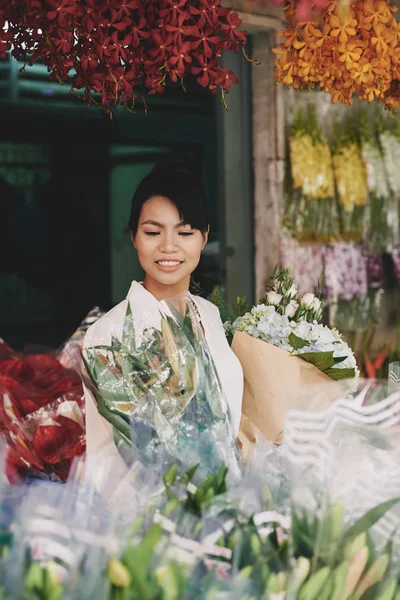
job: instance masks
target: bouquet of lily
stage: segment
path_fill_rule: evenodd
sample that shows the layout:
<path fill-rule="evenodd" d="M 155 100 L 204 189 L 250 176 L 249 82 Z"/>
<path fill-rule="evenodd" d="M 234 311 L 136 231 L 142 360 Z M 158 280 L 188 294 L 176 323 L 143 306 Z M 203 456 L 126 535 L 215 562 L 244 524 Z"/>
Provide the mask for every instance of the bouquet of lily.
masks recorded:
<path fill-rule="evenodd" d="M 300 297 L 289 270 L 276 268 L 272 276 L 272 287 L 258 305 L 228 326 L 234 333 L 232 348 L 241 362 L 244 370 L 245 386 L 242 412 L 270 441 L 276 441 L 283 428 L 283 422 L 287 407 L 287 400 L 301 391 L 307 385 L 324 381 L 352 378 L 359 374 L 354 355 L 337 330 L 328 328 L 319 322 L 322 315 L 322 306 L 320 298 L 322 285 L 321 281 L 317 294 L 307 293 Z"/>
<path fill-rule="evenodd" d="M 197 474 L 201 479 L 223 463 L 228 465 L 233 476 L 239 473 L 238 455 L 230 424 L 229 407 L 223 395 L 218 376 L 205 339 L 188 295 L 171 300 L 160 302 L 160 328 L 150 326 L 145 322 L 136 327 L 129 302 L 126 311 L 122 332 L 116 330 L 111 333 L 111 344 L 84 348 L 83 356 L 87 374 L 85 381 L 96 402 L 99 413 L 113 425 L 116 446 L 133 445 L 146 462 L 153 463 L 161 446 L 176 461 L 190 466 L 201 460 Z"/>

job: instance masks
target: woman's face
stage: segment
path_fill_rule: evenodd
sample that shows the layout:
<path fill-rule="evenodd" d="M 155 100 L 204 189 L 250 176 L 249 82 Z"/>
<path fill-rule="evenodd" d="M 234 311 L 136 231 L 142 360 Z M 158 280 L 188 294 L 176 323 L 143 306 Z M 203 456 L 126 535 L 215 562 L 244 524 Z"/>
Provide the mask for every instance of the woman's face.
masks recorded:
<path fill-rule="evenodd" d="M 177 294 L 188 290 L 190 280 L 190 276 L 199 263 L 201 252 L 206 244 L 208 235 L 182 222 L 176 207 L 168 198 L 161 196 L 152 196 L 143 206 L 139 220 L 137 232 L 133 239 L 133 243 L 137 251 L 139 261 L 146 274 L 145 283 L 147 289 L 157 288 L 161 289 L 170 285 Z"/>

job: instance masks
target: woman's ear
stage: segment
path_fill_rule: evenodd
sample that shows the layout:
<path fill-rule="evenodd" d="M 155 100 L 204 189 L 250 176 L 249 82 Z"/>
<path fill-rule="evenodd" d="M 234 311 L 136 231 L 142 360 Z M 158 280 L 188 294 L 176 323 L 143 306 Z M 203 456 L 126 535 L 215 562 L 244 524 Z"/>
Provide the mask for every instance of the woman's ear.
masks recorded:
<path fill-rule="evenodd" d="M 203 232 L 202 231 L 203 239 L 203 243 L 202 250 L 204 249 L 208 242 L 208 239 L 210 230 L 210 226 L 209 224 L 207 231 Z"/>
<path fill-rule="evenodd" d="M 137 249 L 136 246 L 135 240 L 135 236 L 130 230 L 129 234 L 133 245 L 135 249 Z"/>

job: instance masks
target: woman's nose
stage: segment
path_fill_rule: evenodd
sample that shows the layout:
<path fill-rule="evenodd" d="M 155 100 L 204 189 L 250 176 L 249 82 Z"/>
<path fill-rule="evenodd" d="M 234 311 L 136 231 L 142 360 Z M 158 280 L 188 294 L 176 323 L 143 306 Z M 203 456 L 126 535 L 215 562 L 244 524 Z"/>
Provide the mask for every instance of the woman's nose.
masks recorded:
<path fill-rule="evenodd" d="M 175 235 L 171 232 L 172 233 L 167 233 L 162 237 L 160 247 L 160 251 L 168 253 L 175 252 L 177 252 L 179 249 Z"/>

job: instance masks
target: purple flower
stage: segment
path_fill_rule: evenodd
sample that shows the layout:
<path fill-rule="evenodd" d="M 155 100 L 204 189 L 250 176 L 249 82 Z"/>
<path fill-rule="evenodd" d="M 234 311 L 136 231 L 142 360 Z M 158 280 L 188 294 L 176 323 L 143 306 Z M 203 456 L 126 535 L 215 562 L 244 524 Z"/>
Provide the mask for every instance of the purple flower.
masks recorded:
<path fill-rule="evenodd" d="M 379 289 L 383 288 L 384 282 L 384 278 L 383 259 L 382 255 L 372 255 L 368 254 L 366 258 L 367 258 L 367 269 L 368 285 L 370 289 Z"/>
<path fill-rule="evenodd" d="M 355 243 L 340 242 L 336 244 L 332 244 L 325 247 L 324 255 L 325 281 L 324 294 L 329 302 L 336 302 L 339 300 L 351 300 L 355 298 L 364 298 L 368 291 L 367 268 L 367 261 L 360 246 Z"/>

